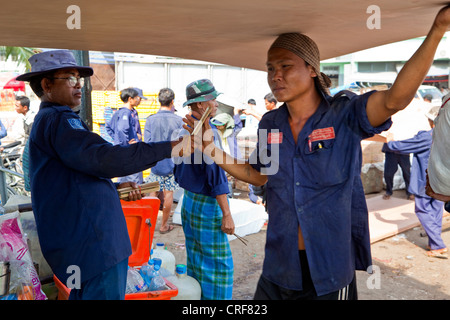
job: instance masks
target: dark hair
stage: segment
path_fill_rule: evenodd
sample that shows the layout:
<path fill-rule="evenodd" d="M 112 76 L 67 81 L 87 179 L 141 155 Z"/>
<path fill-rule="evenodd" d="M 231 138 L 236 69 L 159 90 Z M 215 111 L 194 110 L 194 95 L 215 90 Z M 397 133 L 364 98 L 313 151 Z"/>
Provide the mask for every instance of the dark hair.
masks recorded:
<path fill-rule="evenodd" d="M 139 92 L 133 88 L 125 88 L 127 89 L 123 89 L 120 93 L 120 98 L 124 103 L 128 102 L 129 97 L 130 98 L 134 98 L 139 95 Z"/>
<path fill-rule="evenodd" d="M 29 109 L 30 105 L 30 99 L 28 97 L 24 96 L 16 96 L 15 100 L 20 102 L 21 106 L 26 107 Z"/>
<path fill-rule="evenodd" d="M 428 94 L 424 96 L 423 99 L 428 101 L 432 102 L 433 97 L 431 96 L 433 95 Z"/>
<path fill-rule="evenodd" d="M 265 95 L 264 98 L 266 100 L 271 103 L 275 103 L 276 104 L 278 102 L 275 97 L 272 93 L 269 93 Z"/>
<path fill-rule="evenodd" d="M 174 100 L 175 96 L 174 92 L 172 89 L 168 88 L 164 88 L 162 89 L 161 89 L 158 95 L 158 99 L 162 107 L 163 106 L 170 106 L 171 102 Z"/>
<path fill-rule="evenodd" d="M 247 103 L 249 104 L 256 105 L 256 101 L 253 99 L 249 99 Z"/>
<path fill-rule="evenodd" d="M 55 72 L 47 72 L 49 73 L 42 74 L 34 77 L 29 80 L 29 84 L 33 92 L 40 98 L 44 95 L 44 91 L 41 85 L 41 83 L 42 79 L 47 78 L 51 81 L 53 81 L 51 78 L 54 76 Z"/>

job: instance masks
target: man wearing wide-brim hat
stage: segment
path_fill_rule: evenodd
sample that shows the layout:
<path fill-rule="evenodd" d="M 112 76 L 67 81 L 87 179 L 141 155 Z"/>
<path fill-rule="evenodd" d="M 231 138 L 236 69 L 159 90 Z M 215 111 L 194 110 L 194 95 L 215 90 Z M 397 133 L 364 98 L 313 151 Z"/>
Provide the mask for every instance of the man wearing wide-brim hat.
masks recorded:
<path fill-rule="evenodd" d="M 200 152 L 196 151 L 186 162 L 175 161 L 176 165 L 174 171 L 175 179 L 184 190 L 181 213 L 183 229 L 186 239 L 187 263 L 188 274 L 199 281 L 202 291 L 202 299 L 215 300 L 232 299 L 233 275 L 234 270 L 232 255 L 228 241 L 227 234 L 233 235 L 235 227 L 227 197 L 229 191 L 228 182 L 225 172 L 216 164 L 211 161 L 207 162 Z M 190 106 L 191 110 L 203 115 L 207 108 L 211 108 L 211 116 L 215 116 L 218 105 L 216 99 L 219 94 L 209 79 L 202 79 L 190 83 L 186 88 L 187 101 L 182 106 Z M 214 137 L 219 142 L 218 129 L 213 129 Z"/>
<path fill-rule="evenodd" d="M 74 111 L 81 101 L 84 78 L 93 75 L 93 68 L 77 65 L 71 52 L 67 50 L 51 50 L 32 56 L 29 60 L 31 64 L 31 71 L 18 77 L 20 81 L 29 81 L 32 88 L 42 101 L 29 137 L 29 172 L 33 205 L 39 239 L 43 255 L 57 277 L 71 289 L 69 299 L 124 299 L 125 294 L 128 258 L 131 253 L 131 247 L 126 224 L 116 186 L 110 179 L 119 176 L 123 176 L 149 168 L 158 161 L 172 156 L 172 148 L 180 141 L 149 144 L 141 142 L 125 147 L 112 145 L 97 134 L 90 131 L 86 125 Z M 129 195 L 130 200 L 141 199 L 141 192 L 134 191 Z M 126 181 L 117 187 L 137 186 Z"/>

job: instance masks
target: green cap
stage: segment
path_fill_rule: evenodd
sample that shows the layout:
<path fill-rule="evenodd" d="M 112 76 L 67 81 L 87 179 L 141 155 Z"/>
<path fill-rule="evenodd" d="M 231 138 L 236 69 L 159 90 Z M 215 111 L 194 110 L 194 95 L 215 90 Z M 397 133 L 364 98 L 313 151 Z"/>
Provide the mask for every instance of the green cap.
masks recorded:
<path fill-rule="evenodd" d="M 200 102 L 209 101 L 217 98 L 221 93 L 217 92 L 211 81 L 207 79 L 203 79 L 192 82 L 186 88 L 186 93 L 187 101 L 183 104 L 183 108 L 184 107 L 191 104 L 196 102 Z"/>

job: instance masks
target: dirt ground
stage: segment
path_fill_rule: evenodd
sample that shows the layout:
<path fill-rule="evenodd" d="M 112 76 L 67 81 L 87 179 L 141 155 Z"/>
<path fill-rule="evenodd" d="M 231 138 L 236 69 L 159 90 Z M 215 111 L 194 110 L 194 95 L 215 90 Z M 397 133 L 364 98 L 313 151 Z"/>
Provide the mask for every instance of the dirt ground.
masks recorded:
<path fill-rule="evenodd" d="M 450 272 L 450 259 L 429 258 L 426 254 L 427 237 L 423 235 L 424 231 L 422 227 L 417 227 L 372 244 L 373 269 L 375 273 L 369 274 L 364 271 L 357 271 L 358 294 L 360 300 L 450 300 L 450 283 L 448 276 Z M 235 266 L 233 300 L 252 300 L 253 296 L 262 268 L 266 235 L 265 227 L 260 232 L 245 236 L 248 241 L 248 246 L 243 245 L 238 239 L 230 242 Z M 166 234 L 159 234 L 160 217 L 158 219 L 153 242 L 164 242 L 167 248 L 175 255 L 176 263 L 186 263 L 185 240 L 181 225 L 175 225 L 175 229 L 171 232 Z M 450 216 L 444 217 L 442 235 L 445 243 L 450 245 Z M 394 197 L 404 197 L 404 190 L 394 191 Z M 248 199 L 245 193 L 241 193 L 237 198 Z"/>

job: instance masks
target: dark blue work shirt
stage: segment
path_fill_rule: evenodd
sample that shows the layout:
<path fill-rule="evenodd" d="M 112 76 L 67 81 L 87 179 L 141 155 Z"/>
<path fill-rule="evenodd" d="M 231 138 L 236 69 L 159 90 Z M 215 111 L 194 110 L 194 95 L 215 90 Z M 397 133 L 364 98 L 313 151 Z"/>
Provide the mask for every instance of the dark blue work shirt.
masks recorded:
<path fill-rule="evenodd" d="M 128 145 L 130 140 L 135 139 L 135 141 L 140 141 L 136 133 L 141 133 L 141 131 L 138 117 L 136 109 L 131 110 L 125 107 L 122 107 L 114 113 L 110 121 L 106 125 L 106 130 L 109 135 L 113 138 L 114 145 L 120 145 L 124 146 Z"/>
<path fill-rule="evenodd" d="M 176 140 L 181 130 L 184 123 L 181 117 L 168 110 L 159 110 L 156 114 L 149 116 L 146 121 L 144 129 L 144 142 L 155 142 Z M 174 165 L 173 159 L 170 158 L 159 161 L 151 170 L 151 172 L 160 176 L 166 176 L 173 173 Z"/>
<path fill-rule="evenodd" d="M 433 129 L 428 131 L 420 131 L 412 138 L 399 141 L 391 141 L 383 145 L 382 151 L 384 152 L 388 151 L 403 154 L 408 154 L 413 153 L 410 184 L 409 185 L 408 191 L 412 194 L 423 197 L 430 197 L 425 194 L 426 182 L 426 170 L 428 166 L 428 162 L 432 144 L 432 137 Z"/>
<path fill-rule="evenodd" d="M 116 188 L 110 178 L 127 175 L 133 172 L 145 170 L 160 160 L 171 156 L 171 143 L 147 144 L 142 142 L 125 146 L 114 146 L 89 130 L 76 113 L 68 107 L 43 102 L 35 118 L 29 141 L 30 169 L 32 204 L 37 226 L 38 235 L 43 255 L 58 278 L 65 283 L 68 276 L 67 267 L 73 265 L 80 268 L 82 282 L 99 274 L 131 255 L 131 245 L 123 212 Z"/>
<path fill-rule="evenodd" d="M 348 92 L 338 98 L 324 97 L 315 113 L 308 119 L 300 133 L 296 145 L 289 124 L 289 114 L 286 104 L 265 114 L 259 124 L 257 148 L 249 160 L 255 169 L 268 174 L 267 191 L 267 209 L 269 216 L 263 271 L 263 276 L 282 287 L 294 290 L 302 290 L 302 274 L 298 251 L 298 229 L 300 224 L 302 231 L 312 279 L 318 296 L 341 289 L 350 283 L 354 276 L 355 269 L 364 270 L 371 265 L 370 242 L 368 223 L 368 211 L 360 175 L 362 159 L 361 140 L 388 129 L 391 124 L 390 119 L 378 128 L 371 127 L 366 112 L 366 102 L 372 92 L 359 96 Z"/>
<path fill-rule="evenodd" d="M 175 165 L 174 172 L 175 180 L 182 188 L 194 193 L 209 196 L 214 198 L 219 195 L 230 193 L 228 183 L 225 171 L 212 161 L 212 159 L 198 150 L 196 150 L 190 157 L 174 159 Z M 214 135 L 215 144 L 218 146 L 220 145 L 217 129 L 212 125 L 211 125 Z M 182 136 L 188 132 L 184 129 L 181 132 Z"/>

